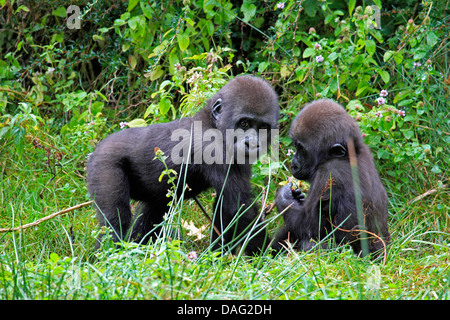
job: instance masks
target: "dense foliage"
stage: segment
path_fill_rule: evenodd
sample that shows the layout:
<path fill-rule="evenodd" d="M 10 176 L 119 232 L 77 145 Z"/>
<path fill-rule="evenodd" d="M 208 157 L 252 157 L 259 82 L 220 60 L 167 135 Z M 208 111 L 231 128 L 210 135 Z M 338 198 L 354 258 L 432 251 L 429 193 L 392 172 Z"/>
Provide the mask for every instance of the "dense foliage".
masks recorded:
<path fill-rule="evenodd" d="M 388 255 L 386 273 L 397 273 L 396 264 L 418 263 L 418 268 L 426 268 L 430 289 L 409 295 L 448 298 L 449 284 L 450 209 L 448 185 L 450 181 L 449 30 L 448 1 L 365 1 L 291 0 L 287 1 L 177 0 L 168 1 L 126 0 L 65 1 L 61 0 L 0 0 L 0 227 L 12 227 L 30 222 L 67 207 L 89 200 L 84 179 L 86 157 L 103 137 L 124 127 L 142 126 L 193 114 L 231 77 L 244 73 L 256 74 L 268 80 L 279 94 L 282 109 L 280 152 L 282 163 L 276 176 L 266 176 L 262 165 L 255 167 L 254 187 L 271 201 L 278 184 L 290 176 L 288 166 L 291 148 L 287 133 L 290 122 L 304 104 L 322 96 L 339 101 L 359 123 L 389 194 L 394 243 Z M 118 290 L 106 279 L 128 264 L 124 255 L 111 255 L 118 269 L 99 264 L 90 269 L 81 264 L 93 254 L 92 244 L 97 230 L 92 209 L 85 207 L 74 214 L 56 219 L 20 233 L 0 233 L 0 296 L 6 298 L 46 297 L 61 298 L 135 298 L 220 297 L 226 295 L 214 286 L 207 267 L 212 263 L 228 280 L 225 291 L 235 298 L 319 297 L 384 298 L 390 294 L 380 292 L 378 286 L 351 285 L 343 290 L 339 283 L 353 282 L 354 276 L 370 279 L 377 267 L 366 274 L 346 251 L 335 254 L 351 266 L 339 263 L 340 272 L 327 263 L 337 257 L 303 257 L 306 262 L 293 267 L 294 262 L 266 262 L 263 257 L 254 266 L 214 262 L 215 257 L 208 255 L 192 270 L 183 263 L 173 269 L 170 262 L 186 261 L 179 243 L 156 246 L 155 253 L 167 248 L 167 257 L 153 253 L 151 257 L 133 247 L 129 254 L 139 261 L 130 270 L 139 274 L 149 263 L 158 265 L 142 284 L 130 273 L 131 280 L 118 286 L 135 288 L 128 294 Z M 34 283 L 35 275 L 45 273 L 59 288 L 56 293 L 50 287 L 17 289 Z M 199 229 L 203 222 L 195 205 L 186 204 L 184 220 L 193 219 Z M 111 273 L 102 278 L 113 293 L 99 293 L 95 276 L 99 270 Z M 201 252 L 207 247 L 207 241 L 190 240 L 183 249 Z M 392 283 L 388 286 L 399 297 L 412 290 L 410 285 Z M 204 285 L 205 289 L 193 288 L 183 282 L 185 272 Z M 323 259 L 324 268 L 308 269 L 307 262 L 316 263 L 314 259 Z M 239 283 L 234 276 L 247 273 L 247 268 L 254 278 Z M 283 285 L 288 268 L 301 270 Z M 179 293 L 172 288 L 172 274 L 179 278 Z M 264 276 L 264 286 L 255 287 L 259 274 Z M 165 284 L 155 292 L 153 279 Z M 202 200 L 211 206 L 213 198 L 206 194 Z M 422 257 L 424 253 L 434 257 L 431 263 Z M 89 283 L 76 292 L 83 278 Z M 192 294 L 180 295 L 186 285 Z M 70 276 L 57 277 L 70 269 Z M 281 288 L 267 295 L 268 288 Z M 415 275 L 414 268 L 403 273 Z"/>

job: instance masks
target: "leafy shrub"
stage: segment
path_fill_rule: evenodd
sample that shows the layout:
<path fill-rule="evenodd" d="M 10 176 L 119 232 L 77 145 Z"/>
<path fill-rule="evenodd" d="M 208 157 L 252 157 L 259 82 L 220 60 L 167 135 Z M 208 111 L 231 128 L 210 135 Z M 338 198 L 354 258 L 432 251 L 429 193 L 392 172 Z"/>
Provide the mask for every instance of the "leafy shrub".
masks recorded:
<path fill-rule="evenodd" d="M 284 135 L 291 119 L 305 102 L 322 97 L 332 98 L 343 104 L 359 122 L 384 174 L 400 188 L 411 179 L 427 180 L 428 174 L 444 181 L 449 167 L 448 145 L 450 141 L 447 102 L 445 54 L 448 46 L 448 21 L 442 18 L 442 8 L 430 1 L 417 2 L 407 1 L 400 10 L 398 1 L 374 2 L 375 6 L 359 6 L 356 1 L 268 1 L 261 3 L 247 0 L 239 4 L 229 1 L 202 0 L 170 1 L 79 1 L 81 12 L 81 29 L 68 29 L 66 19 L 67 2 L 60 0 L 50 0 L 43 3 L 30 0 L 21 2 L 1 0 L 0 4 L 6 9 L 1 11 L 0 20 L 8 31 L 0 35 L 2 54 L 0 61 L 0 109 L 3 114 L 0 132 L 3 139 L 14 139 L 16 147 L 20 146 L 28 122 L 12 121 L 16 113 L 31 118 L 42 119 L 53 133 L 67 138 L 76 158 L 81 160 L 103 136 L 125 125 L 139 126 L 194 114 L 234 73 L 256 73 L 272 82 L 279 94 L 282 107 L 281 132 L 282 154 L 288 154 L 289 140 Z M 386 92 L 383 104 L 379 93 Z"/>

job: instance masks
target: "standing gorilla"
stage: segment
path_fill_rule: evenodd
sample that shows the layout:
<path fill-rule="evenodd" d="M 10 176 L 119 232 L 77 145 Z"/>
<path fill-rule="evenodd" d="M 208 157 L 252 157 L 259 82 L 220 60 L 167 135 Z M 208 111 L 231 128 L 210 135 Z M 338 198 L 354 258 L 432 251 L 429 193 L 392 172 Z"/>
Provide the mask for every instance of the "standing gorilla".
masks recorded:
<path fill-rule="evenodd" d="M 159 148 L 168 158 L 164 161 L 168 168 L 176 171 L 178 179 L 182 181 L 177 191 L 179 196 L 184 191 L 184 198 L 191 198 L 211 187 L 216 190 L 215 213 L 213 223 L 220 232 L 222 238 L 215 245 L 214 249 L 218 249 L 221 244 L 230 248 L 253 228 L 252 237 L 245 250 L 249 253 L 256 253 L 263 248 L 267 237 L 265 229 L 254 225 L 262 221 L 258 218 L 258 207 L 254 204 L 250 190 L 251 163 L 267 144 L 270 139 L 270 129 L 276 129 L 279 113 L 278 98 L 271 86 L 262 79 L 251 76 L 239 76 L 229 82 L 207 102 L 206 106 L 192 117 L 140 128 L 130 128 L 113 134 L 99 143 L 95 151 L 90 155 L 87 165 L 87 179 L 89 192 L 94 199 L 98 210 L 97 216 L 100 225 L 112 228 L 114 241 L 121 239 L 130 239 L 137 242 L 146 243 L 150 237 L 155 237 L 155 227 L 162 222 L 164 214 L 168 211 L 166 195 L 168 187 L 166 176 L 161 182 L 157 181 L 165 167 L 161 161 L 155 159 L 155 153 Z M 130 199 L 139 200 L 138 210 L 133 220 L 130 208 Z M 238 213 L 244 212 L 228 231 L 224 232 Z M 213 232 L 212 242 L 219 236 Z"/>
<path fill-rule="evenodd" d="M 291 165 L 291 170 L 294 178 L 310 181 L 310 188 L 306 197 L 298 190 L 293 190 L 291 183 L 278 190 L 275 201 L 279 212 L 284 211 L 284 224 L 278 232 L 271 247 L 277 251 L 282 248 L 284 240 L 297 241 L 300 249 L 309 250 L 315 246 L 315 242 L 326 237 L 332 231 L 336 243 L 350 243 L 355 253 L 360 253 L 362 248 L 360 239 L 368 237 L 369 252 L 373 253 L 383 248 L 383 241 L 388 244 L 390 237 L 387 226 L 388 212 L 388 202 L 387 195 L 378 174 L 369 148 L 364 144 L 358 125 L 342 106 L 328 99 L 321 99 L 308 104 L 303 108 L 294 120 L 290 129 L 290 136 L 296 149 Z M 363 226 L 359 225 L 355 201 L 355 196 L 347 142 L 353 140 L 359 174 L 360 188 L 364 217 Z"/>

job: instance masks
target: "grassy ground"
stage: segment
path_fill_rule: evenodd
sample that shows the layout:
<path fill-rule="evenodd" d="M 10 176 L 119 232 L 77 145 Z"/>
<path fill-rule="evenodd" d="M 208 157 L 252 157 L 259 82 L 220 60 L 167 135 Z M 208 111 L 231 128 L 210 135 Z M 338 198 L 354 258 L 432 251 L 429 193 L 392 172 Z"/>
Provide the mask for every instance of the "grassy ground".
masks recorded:
<path fill-rule="evenodd" d="M 199 240 L 185 232 L 184 241 L 161 241 L 151 246 L 128 244 L 116 251 L 111 248 L 98 252 L 94 252 L 94 240 L 98 231 L 92 206 L 86 206 L 19 232 L 0 232 L 0 299 L 450 299 L 450 216 L 449 189 L 441 189 L 410 204 L 416 194 L 399 194 L 389 188 L 391 182 L 385 181 L 390 198 L 390 226 L 393 241 L 387 251 L 386 260 L 375 262 L 355 257 L 349 247 L 326 252 L 306 253 L 292 251 L 288 254 L 273 258 L 269 255 L 251 258 L 240 255 L 217 256 L 209 253 L 207 237 Z M 48 155 L 28 141 L 21 156 L 16 153 L 12 141 L 0 146 L 0 227 L 15 227 L 31 222 L 53 213 L 89 200 L 84 179 L 71 160 L 61 162 L 61 166 L 49 166 Z M 187 200 L 180 211 L 184 220 L 193 220 L 197 228 L 207 224 L 195 203 Z M 209 210 L 213 199 L 207 192 L 201 199 Z M 275 219 L 269 226 L 270 233 L 274 233 L 280 219 Z M 269 195 L 270 201 L 277 186 L 271 181 Z M 197 259 L 190 259 L 193 251 L 197 254 Z M 54 141 L 56 148 L 63 149 L 63 144 L 59 145 Z M 209 226 L 203 233 L 207 235 L 210 231 Z M 277 213 L 273 212 L 268 217 L 276 217 Z"/>

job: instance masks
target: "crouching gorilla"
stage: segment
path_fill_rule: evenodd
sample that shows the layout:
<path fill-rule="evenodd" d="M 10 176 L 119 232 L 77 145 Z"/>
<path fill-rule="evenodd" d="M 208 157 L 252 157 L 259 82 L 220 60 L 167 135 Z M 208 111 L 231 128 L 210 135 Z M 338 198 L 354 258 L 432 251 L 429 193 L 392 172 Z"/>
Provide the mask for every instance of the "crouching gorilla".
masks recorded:
<path fill-rule="evenodd" d="M 213 224 L 222 236 L 212 249 L 217 249 L 221 246 L 228 250 L 252 230 L 251 237 L 246 247 L 246 253 L 258 253 L 268 241 L 265 228 L 261 227 L 258 206 L 253 203 L 250 185 L 251 165 L 267 146 L 271 138 L 271 129 L 276 129 L 279 113 L 278 96 L 267 82 L 259 78 L 251 76 L 239 76 L 229 82 L 207 102 L 206 106 L 192 117 L 140 128 L 129 128 L 113 134 L 100 142 L 88 159 L 87 168 L 88 189 L 98 209 L 97 216 L 100 225 L 110 227 L 114 241 L 122 239 L 145 243 L 157 234 L 158 227 L 168 209 L 167 205 L 169 200 L 166 196 L 169 187 L 166 176 L 159 182 L 162 171 L 166 169 L 161 161 L 155 160 L 155 152 L 161 150 L 168 157 L 165 161 L 165 165 L 176 172 L 179 182 L 177 190 L 179 197 L 184 191 L 184 198 L 191 198 L 211 187 L 215 189 L 217 196 L 215 203 Z M 130 206 L 130 199 L 139 200 L 138 209 L 133 218 Z M 212 232 L 212 241 L 217 240 L 218 234 Z M 241 214 L 238 219 L 232 222 L 238 212 Z"/>
<path fill-rule="evenodd" d="M 381 182 L 369 148 L 364 144 L 358 125 L 342 106 L 328 99 L 321 99 L 308 104 L 303 108 L 294 120 L 290 129 L 290 136 L 296 149 L 291 165 L 291 172 L 296 179 L 310 181 L 310 188 L 306 196 L 289 184 L 279 189 L 275 200 L 278 211 L 283 213 L 284 223 L 272 243 L 272 248 L 278 251 L 283 247 L 283 241 L 287 240 L 298 245 L 301 250 L 308 250 L 314 247 L 317 241 L 325 238 L 330 232 L 337 244 L 349 243 L 358 255 L 362 249 L 361 239 L 366 237 L 370 254 L 377 252 L 389 242 L 390 236 L 387 225 L 388 213 L 388 203 L 387 194 Z M 363 226 L 357 215 L 352 174 L 349 158 L 349 138 L 353 141 L 359 175 L 361 197 L 362 201 Z"/>

